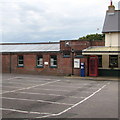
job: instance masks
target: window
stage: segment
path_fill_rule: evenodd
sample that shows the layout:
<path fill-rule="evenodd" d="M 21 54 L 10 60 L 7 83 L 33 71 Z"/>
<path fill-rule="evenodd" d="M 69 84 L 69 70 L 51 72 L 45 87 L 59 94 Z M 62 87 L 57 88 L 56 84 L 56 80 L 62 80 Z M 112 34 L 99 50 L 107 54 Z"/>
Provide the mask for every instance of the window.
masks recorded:
<path fill-rule="evenodd" d="M 102 67 L 102 55 L 98 55 L 98 67 Z"/>
<path fill-rule="evenodd" d="M 37 67 L 43 67 L 43 56 L 42 55 L 38 55 L 37 58 L 37 62 L 36 60 L 37 64 L 36 63 Z"/>
<path fill-rule="evenodd" d="M 109 67 L 115 68 L 113 67 L 118 67 L 118 55 L 110 55 L 109 58 Z"/>
<path fill-rule="evenodd" d="M 66 58 L 70 57 L 70 51 L 63 51 L 63 57 Z"/>
<path fill-rule="evenodd" d="M 51 55 L 50 60 L 50 66 L 53 67 L 57 67 L 57 55 Z"/>
<path fill-rule="evenodd" d="M 75 57 L 82 57 L 82 51 L 75 51 Z"/>
<path fill-rule="evenodd" d="M 24 59 L 23 55 L 19 55 L 18 58 L 18 67 L 23 67 L 24 65 Z"/>

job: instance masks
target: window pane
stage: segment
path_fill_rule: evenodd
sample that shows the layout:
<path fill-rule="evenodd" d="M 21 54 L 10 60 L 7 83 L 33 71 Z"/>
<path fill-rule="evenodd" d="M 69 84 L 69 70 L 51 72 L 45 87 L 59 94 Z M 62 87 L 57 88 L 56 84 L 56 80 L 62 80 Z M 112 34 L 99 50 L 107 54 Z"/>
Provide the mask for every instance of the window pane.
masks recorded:
<path fill-rule="evenodd" d="M 102 55 L 98 55 L 98 67 L 102 67 Z"/>
<path fill-rule="evenodd" d="M 82 51 L 76 51 L 75 54 L 77 56 L 81 56 L 82 55 Z"/>
<path fill-rule="evenodd" d="M 42 61 L 37 61 L 37 65 L 40 66 L 44 65 L 43 64 Z"/>
<path fill-rule="evenodd" d="M 63 57 L 70 57 L 70 51 L 63 51 Z"/>
<path fill-rule="evenodd" d="M 37 56 L 37 66 L 43 66 L 43 56 Z"/>
<path fill-rule="evenodd" d="M 51 66 L 54 66 L 53 62 L 51 62 Z"/>
<path fill-rule="evenodd" d="M 54 61 L 54 65 L 57 65 L 57 61 Z"/>
<path fill-rule="evenodd" d="M 118 67 L 118 55 L 110 55 L 109 58 L 109 66 L 112 67 Z"/>
<path fill-rule="evenodd" d="M 23 56 L 19 56 L 19 60 L 23 60 Z"/>
<path fill-rule="evenodd" d="M 53 66 L 57 66 L 57 56 L 56 55 L 52 55 L 50 61 L 50 65 Z"/>
<path fill-rule="evenodd" d="M 23 61 L 19 61 L 19 64 L 23 64 Z"/>
<path fill-rule="evenodd" d="M 20 56 L 18 56 L 18 66 L 23 66 L 24 64 L 24 60 L 22 55 Z"/>

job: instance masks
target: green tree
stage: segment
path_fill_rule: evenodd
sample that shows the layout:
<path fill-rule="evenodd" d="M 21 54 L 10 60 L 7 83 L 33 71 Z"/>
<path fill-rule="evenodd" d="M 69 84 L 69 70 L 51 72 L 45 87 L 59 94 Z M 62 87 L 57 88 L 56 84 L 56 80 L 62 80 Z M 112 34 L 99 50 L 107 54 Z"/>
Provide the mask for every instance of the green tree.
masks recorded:
<path fill-rule="evenodd" d="M 104 40 L 105 39 L 105 35 L 103 34 L 89 34 L 91 35 L 87 35 L 79 38 L 78 40 L 86 40 L 93 41 L 100 40 Z"/>

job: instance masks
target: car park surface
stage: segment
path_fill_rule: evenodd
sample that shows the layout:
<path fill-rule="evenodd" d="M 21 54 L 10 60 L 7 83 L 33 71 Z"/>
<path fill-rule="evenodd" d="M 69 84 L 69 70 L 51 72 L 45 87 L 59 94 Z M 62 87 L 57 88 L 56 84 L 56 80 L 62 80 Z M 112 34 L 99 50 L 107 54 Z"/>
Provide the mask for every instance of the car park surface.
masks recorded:
<path fill-rule="evenodd" d="M 5 118 L 118 118 L 118 81 L 101 80 L 89 80 L 80 78 L 69 78 L 58 76 L 48 76 L 34 75 L 12 74 L 3 74 L 2 79 L 2 90 L 1 94 L 2 102 L 2 107 L 0 108 L 2 111 L 2 117 Z"/>

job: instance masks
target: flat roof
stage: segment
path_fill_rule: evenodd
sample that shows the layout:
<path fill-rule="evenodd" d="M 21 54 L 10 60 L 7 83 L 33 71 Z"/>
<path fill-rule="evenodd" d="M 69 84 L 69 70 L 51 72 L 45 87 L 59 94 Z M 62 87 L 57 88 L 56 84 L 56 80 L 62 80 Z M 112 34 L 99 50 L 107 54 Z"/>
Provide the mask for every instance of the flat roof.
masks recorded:
<path fill-rule="evenodd" d="M 2 45 L 1 43 L 0 48 L 1 48 L 0 52 L 46 52 L 50 51 L 51 52 L 56 51 L 60 51 L 60 44 L 58 43 L 52 44 L 54 43 L 50 44 L 51 43 L 47 44 L 4 44 Z"/>

